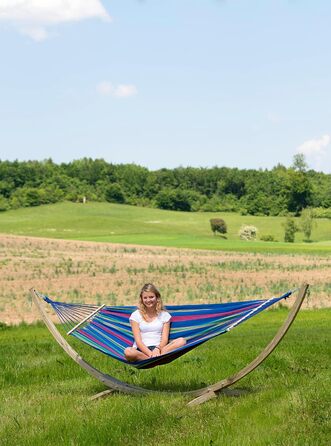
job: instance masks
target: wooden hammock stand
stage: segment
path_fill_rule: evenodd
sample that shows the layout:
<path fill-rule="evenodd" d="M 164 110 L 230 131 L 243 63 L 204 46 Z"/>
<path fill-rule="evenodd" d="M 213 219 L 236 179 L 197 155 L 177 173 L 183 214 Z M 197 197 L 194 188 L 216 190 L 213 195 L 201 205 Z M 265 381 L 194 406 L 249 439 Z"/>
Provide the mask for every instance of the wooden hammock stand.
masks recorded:
<path fill-rule="evenodd" d="M 257 368 L 274 350 L 284 337 L 297 315 L 309 288 L 309 284 L 303 284 L 300 289 L 296 300 L 289 313 L 287 318 L 274 337 L 255 359 L 235 374 L 216 383 L 200 389 L 190 391 L 178 392 L 194 398 L 187 404 L 191 406 L 197 405 L 215 397 L 220 393 L 232 393 L 225 390 L 236 383 Z M 105 397 L 115 391 L 130 394 L 160 393 L 160 391 L 143 388 L 123 382 L 107 374 L 103 373 L 84 360 L 70 345 L 63 337 L 58 330 L 47 314 L 40 301 L 40 299 L 34 289 L 31 289 L 32 297 L 34 302 L 39 310 L 44 321 L 47 327 L 55 339 L 67 354 L 78 364 L 92 376 L 104 384 L 108 389 L 90 398 L 95 399 Z M 163 392 L 171 393 L 168 390 Z"/>

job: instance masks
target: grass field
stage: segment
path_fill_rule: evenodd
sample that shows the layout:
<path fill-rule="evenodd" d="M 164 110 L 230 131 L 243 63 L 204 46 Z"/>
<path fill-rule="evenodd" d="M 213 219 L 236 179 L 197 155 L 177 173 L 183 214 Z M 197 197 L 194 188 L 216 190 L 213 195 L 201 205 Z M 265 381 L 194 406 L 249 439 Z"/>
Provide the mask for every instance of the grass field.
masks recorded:
<path fill-rule="evenodd" d="M 240 446 L 279 445 L 325 446 L 329 444 L 331 432 L 331 417 L 330 406 L 331 386 L 329 370 L 331 353 L 330 309 L 301 311 L 286 337 L 273 354 L 254 372 L 237 385 L 243 394 L 237 398 L 222 396 L 203 405 L 192 408 L 186 407 L 188 397 L 161 394 L 137 396 L 114 395 L 104 400 L 89 402 L 89 396 L 103 390 L 103 386 L 83 372 L 59 347 L 43 325 L 21 326 L 0 329 L 0 387 L 1 391 L 0 410 L 0 442 L 2 446 L 87 445 L 236 445 Z M 108 358 L 80 344 L 74 343 L 83 356 L 95 365 L 122 380 L 155 389 L 173 391 L 197 388 L 216 381 L 234 372 L 251 360 L 271 338 L 286 316 L 286 309 L 266 311 L 230 333 L 213 340 L 168 365 L 150 370 L 138 371 Z"/>
<path fill-rule="evenodd" d="M 286 243 L 282 242 L 284 234 L 283 224 L 285 217 L 269 217 L 243 216 L 233 213 L 188 213 L 103 203 L 89 203 L 84 205 L 76 203 L 59 203 L 59 204 L 14 210 L 6 212 L 0 214 L 0 233 L 67 239 L 83 240 L 146 245 L 170 246 L 174 247 L 253 252 L 314 253 L 331 253 L 331 221 L 326 219 L 319 219 L 313 231 L 311 243 L 304 243 L 302 232 L 296 234 L 297 243 Z M 254 225 L 259 229 L 259 235 L 272 234 L 278 242 L 265 242 L 259 241 L 249 242 L 241 241 L 238 236 L 238 232 L 242 224 Z M 228 226 L 228 234 L 227 239 L 217 236 L 213 236 L 210 228 L 209 219 L 218 216 L 224 218 Z"/>
<path fill-rule="evenodd" d="M 262 234 L 271 234 L 281 241 L 283 234 L 282 217 L 245 217 L 234 214 L 222 214 L 230 228 L 227 240 L 211 235 L 209 220 L 214 214 L 172 212 L 98 203 L 81 204 L 63 203 L 55 205 L 0 213 L 0 287 L 0 446 L 77 445 L 161 445 L 316 446 L 328 446 L 331 433 L 330 397 L 331 317 L 331 224 L 330 220 L 319 220 L 310 243 L 304 243 L 300 233 L 295 244 L 239 241 L 237 233 L 242 224 L 254 224 Z M 267 361 L 237 386 L 243 391 L 240 397 L 222 397 L 195 408 L 186 408 L 187 397 L 160 393 L 142 397 L 118 395 L 92 403 L 87 398 L 103 389 L 101 384 L 91 378 L 66 356 L 41 323 L 30 325 L 21 322 L 34 322 L 39 318 L 28 291 L 32 287 L 64 301 L 116 304 L 136 304 L 138 291 L 144 282 L 154 282 L 159 286 L 166 303 L 226 301 L 271 297 L 306 282 L 311 283 L 311 295 L 296 320 L 282 343 Z M 116 362 L 72 340 L 75 347 L 92 364 L 124 381 L 158 390 L 175 391 L 202 387 L 228 376 L 253 359 L 272 337 L 287 315 L 287 308 L 277 308 L 258 316 L 227 335 L 213 340 L 166 366 L 144 371 L 138 371 Z"/>

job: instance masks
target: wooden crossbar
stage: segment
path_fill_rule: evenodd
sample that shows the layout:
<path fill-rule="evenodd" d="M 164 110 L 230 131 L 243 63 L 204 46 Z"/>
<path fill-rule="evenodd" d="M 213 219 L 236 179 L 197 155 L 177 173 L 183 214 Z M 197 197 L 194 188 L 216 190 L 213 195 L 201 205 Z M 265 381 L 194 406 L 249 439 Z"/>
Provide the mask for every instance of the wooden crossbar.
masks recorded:
<path fill-rule="evenodd" d="M 95 315 L 102 309 L 105 307 L 105 304 L 103 304 L 89 315 L 87 316 L 74 327 L 70 330 L 67 333 L 68 336 L 78 328 L 89 319 Z"/>

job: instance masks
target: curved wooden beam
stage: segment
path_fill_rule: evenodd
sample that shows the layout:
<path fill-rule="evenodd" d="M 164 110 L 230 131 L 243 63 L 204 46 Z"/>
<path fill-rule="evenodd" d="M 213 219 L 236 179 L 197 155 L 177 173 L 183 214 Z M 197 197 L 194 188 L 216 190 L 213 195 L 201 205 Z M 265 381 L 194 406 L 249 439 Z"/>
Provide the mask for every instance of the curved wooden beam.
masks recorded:
<path fill-rule="evenodd" d="M 81 357 L 70 345 L 63 337 L 54 324 L 48 316 L 40 301 L 40 298 L 34 289 L 31 289 L 32 297 L 34 302 L 39 310 L 44 321 L 47 327 L 57 342 L 70 357 L 92 376 L 110 388 L 114 390 L 126 393 L 142 393 L 153 392 L 149 390 L 128 384 L 102 372 L 92 366 Z"/>
<path fill-rule="evenodd" d="M 309 285 L 305 283 L 300 289 L 298 297 L 289 314 L 287 319 L 277 333 L 271 342 L 265 348 L 251 363 L 235 374 L 214 384 L 200 389 L 181 392 L 162 391 L 166 393 L 179 393 L 197 397 L 187 404 L 191 406 L 199 404 L 211 398 L 216 397 L 218 393 L 237 382 L 251 372 L 263 362 L 279 344 L 293 322 L 301 306 L 307 292 Z M 31 289 L 32 297 L 47 327 L 55 339 L 63 349 L 72 359 L 92 376 L 112 390 L 101 392 L 100 396 L 104 396 L 109 394 L 113 391 L 117 391 L 132 394 L 160 393 L 160 391 L 148 389 L 128 384 L 98 370 L 83 359 L 70 345 L 63 337 L 58 330 L 47 314 L 41 303 L 38 295 L 34 289 Z"/>
<path fill-rule="evenodd" d="M 191 406 L 199 404 L 217 396 L 217 393 L 237 382 L 257 368 L 273 351 L 278 345 L 286 334 L 300 309 L 300 308 L 307 293 L 309 285 L 305 284 L 300 288 L 298 296 L 286 320 L 273 339 L 257 357 L 250 363 L 238 372 L 237 373 L 210 386 L 198 397 L 188 403 Z"/>

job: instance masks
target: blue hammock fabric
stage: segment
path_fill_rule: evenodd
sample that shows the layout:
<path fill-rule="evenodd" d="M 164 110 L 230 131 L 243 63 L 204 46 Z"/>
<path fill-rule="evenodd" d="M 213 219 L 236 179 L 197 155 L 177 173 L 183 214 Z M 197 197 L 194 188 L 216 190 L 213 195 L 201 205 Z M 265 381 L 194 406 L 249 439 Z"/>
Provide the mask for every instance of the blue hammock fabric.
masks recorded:
<path fill-rule="evenodd" d="M 105 306 L 88 320 L 72 332 L 71 335 L 103 353 L 115 359 L 140 369 L 147 368 L 168 363 L 206 341 L 229 331 L 238 325 L 269 307 L 291 295 L 292 290 L 280 296 L 271 298 L 267 300 L 254 300 L 239 302 L 212 304 L 182 305 L 169 305 L 166 309 L 172 316 L 171 320 L 170 341 L 183 336 L 187 341 L 186 345 L 167 354 L 157 357 L 137 362 L 128 362 L 124 355 L 125 348 L 132 346 L 134 340 L 129 319 L 132 312 L 136 310 L 136 306 Z M 51 300 L 47 295 L 37 294 L 53 307 L 67 331 L 73 328 L 86 317 L 98 309 L 97 305 L 65 303 Z"/>

